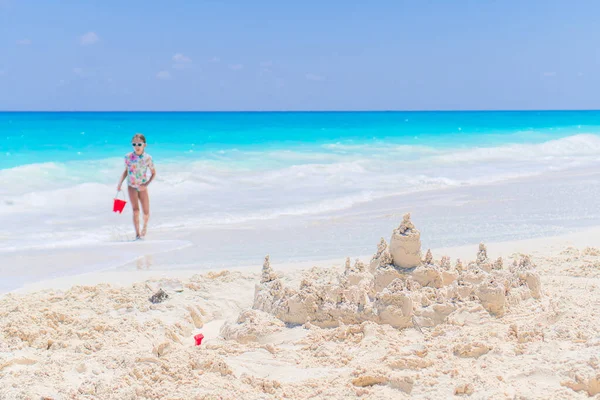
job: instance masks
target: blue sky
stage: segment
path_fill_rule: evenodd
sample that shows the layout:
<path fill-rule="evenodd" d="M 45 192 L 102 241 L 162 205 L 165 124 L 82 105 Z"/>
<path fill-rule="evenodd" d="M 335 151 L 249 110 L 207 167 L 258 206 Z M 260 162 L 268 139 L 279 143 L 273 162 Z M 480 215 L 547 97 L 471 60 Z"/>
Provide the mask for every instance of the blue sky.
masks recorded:
<path fill-rule="evenodd" d="M 409 110 L 474 109 L 600 109 L 600 1 L 594 0 L 506 0 L 316 1 L 176 1 L 0 0 L 0 110 L 353 110 L 394 109 Z"/>

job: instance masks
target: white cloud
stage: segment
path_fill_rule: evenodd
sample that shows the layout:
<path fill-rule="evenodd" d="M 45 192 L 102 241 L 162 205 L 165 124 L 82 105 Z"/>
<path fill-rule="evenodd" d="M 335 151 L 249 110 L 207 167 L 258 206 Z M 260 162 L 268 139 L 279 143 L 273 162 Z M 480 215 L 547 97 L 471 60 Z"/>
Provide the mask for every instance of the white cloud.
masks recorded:
<path fill-rule="evenodd" d="M 318 75 L 309 73 L 305 75 L 305 77 L 306 79 L 312 81 L 324 81 L 325 79 L 325 77 Z"/>
<path fill-rule="evenodd" d="M 233 64 L 229 65 L 229 67 L 231 70 L 240 70 L 244 68 L 244 65 L 242 64 Z"/>
<path fill-rule="evenodd" d="M 192 61 L 190 58 L 180 53 L 177 53 L 172 57 L 174 62 L 179 63 L 188 63 Z"/>
<path fill-rule="evenodd" d="M 192 61 L 191 58 L 188 57 L 180 53 L 176 53 L 172 58 L 173 62 L 174 60 L 173 68 L 178 69 L 182 69 L 186 68 L 190 66 Z"/>
<path fill-rule="evenodd" d="M 220 62 L 220 58 L 216 56 L 213 57 L 208 61 L 213 63 Z"/>
<path fill-rule="evenodd" d="M 80 37 L 80 44 L 85 46 L 90 45 L 92 45 L 100 41 L 100 37 L 94 32 L 88 32 Z"/>
<path fill-rule="evenodd" d="M 156 78 L 162 80 L 169 80 L 172 78 L 170 72 L 166 71 L 161 71 L 157 73 Z"/>
<path fill-rule="evenodd" d="M 23 45 L 24 46 L 33 44 L 31 43 L 33 42 L 29 39 L 20 39 L 19 41 L 18 39 L 16 43 L 19 45 Z"/>
<path fill-rule="evenodd" d="M 555 72 L 544 72 L 542 75 L 545 77 L 553 77 L 557 75 L 557 73 Z"/>

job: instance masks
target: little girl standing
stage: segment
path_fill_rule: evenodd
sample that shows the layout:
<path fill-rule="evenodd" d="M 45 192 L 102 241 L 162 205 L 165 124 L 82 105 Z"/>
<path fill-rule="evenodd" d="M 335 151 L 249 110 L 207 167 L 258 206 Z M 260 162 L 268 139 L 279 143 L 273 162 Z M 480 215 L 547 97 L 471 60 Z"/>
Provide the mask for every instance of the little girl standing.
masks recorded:
<path fill-rule="evenodd" d="M 144 238 L 146 234 L 150 211 L 148 186 L 156 176 L 156 172 L 152 158 L 148 153 L 145 153 L 146 143 L 146 139 L 144 135 L 137 133 L 132 139 L 132 144 L 134 151 L 125 155 L 125 168 L 117 188 L 120 192 L 123 181 L 127 178 L 128 190 L 130 200 L 133 210 L 133 220 L 136 233 L 136 239 Z M 141 233 L 139 227 L 139 204 L 141 203 L 144 216 L 144 224 Z M 152 173 L 148 178 L 148 169 Z"/>

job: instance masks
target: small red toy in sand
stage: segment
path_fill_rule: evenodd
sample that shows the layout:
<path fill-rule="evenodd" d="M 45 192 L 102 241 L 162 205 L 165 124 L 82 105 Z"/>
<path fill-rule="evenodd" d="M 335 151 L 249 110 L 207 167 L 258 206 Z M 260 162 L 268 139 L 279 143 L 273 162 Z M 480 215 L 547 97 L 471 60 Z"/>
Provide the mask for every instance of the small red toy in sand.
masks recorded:
<path fill-rule="evenodd" d="M 126 202 L 123 198 L 123 200 L 119 199 L 119 193 L 123 194 L 122 193 L 121 191 L 118 191 L 114 199 L 113 209 L 113 213 L 114 212 L 122 213 L 124 208 L 126 204 Z M 124 198 L 124 194 L 123 197 Z"/>
<path fill-rule="evenodd" d="M 201 344 L 202 340 L 204 339 L 204 335 L 200 333 L 194 336 L 196 346 L 202 345 Z"/>

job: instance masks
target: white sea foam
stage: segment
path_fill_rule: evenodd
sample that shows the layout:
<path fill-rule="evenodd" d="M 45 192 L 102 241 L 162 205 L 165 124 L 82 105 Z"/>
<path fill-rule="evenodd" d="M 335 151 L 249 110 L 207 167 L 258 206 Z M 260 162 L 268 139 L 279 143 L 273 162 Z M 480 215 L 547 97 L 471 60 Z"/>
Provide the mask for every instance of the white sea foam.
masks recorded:
<path fill-rule="evenodd" d="M 582 134 L 539 144 L 517 144 L 486 148 L 454 149 L 434 149 L 421 146 L 374 145 L 330 145 L 317 148 L 280 151 L 228 151 L 216 156 L 210 154 L 199 160 L 179 159 L 157 160 L 158 178 L 151 188 L 154 226 L 168 227 L 186 225 L 227 225 L 256 220 L 272 220 L 280 217 L 322 214 L 346 209 L 390 195 L 495 182 L 569 168 L 592 165 L 600 155 L 600 137 Z M 0 215 L 4 223 L 0 227 L 0 236 L 12 239 L 0 241 L 0 249 L 13 248 L 26 239 L 36 245 L 66 241 L 87 243 L 109 237 L 114 225 L 111 210 L 115 188 L 123 167 L 120 157 L 105 160 L 35 164 L 0 170 Z"/>
<path fill-rule="evenodd" d="M 517 144 L 488 148 L 474 148 L 455 151 L 450 154 L 446 153 L 433 156 L 430 161 L 434 162 L 457 163 L 490 162 L 504 161 L 506 162 L 527 160 L 543 164 L 548 161 L 573 160 L 582 160 L 600 155 L 600 137 L 596 135 L 581 134 L 538 144 Z"/>
<path fill-rule="evenodd" d="M 175 203 L 186 198 L 201 196 L 201 203 L 218 201 L 220 211 L 240 210 L 245 203 L 250 213 L 260 211 L 260 204 L 268 205 L 267 209 L 303 210 L 313 213 L 305 205 L 332 201 L 352 206 L 354 198 L 368 192 L 374 198 L 395 193 L 492 182 L 584 165 L 595 160 L 600 154 L 600 138 L 593 135 L 577 135 L 539 144 L 523 144 L 486 148 L 444 150 L 413 146 L 391 146 L 387 149 L 378 144 L 374 147 L 345 145 L 344 149 L 354 150 L 349 154 L 313 153 L 286 150 L 284 163 L 280 152 L 236 152 L 235 160 L 166 160 L 159 162 L 157 183 L 152 189 L 158 196 L 162 193 Z M 68 204 L 69 208 L 84 208 L 88 205 L 98 205 L 110 198 L 121 171 L 120 158 L 103 160 L 63 163 L 32 164 L 0 171 L 0 213 L 25 212 L 29 210 L 52 210 Z M 251 160 L 263 157 L 264 162 L 259 166 Z M 326 211 L 330 208 L 318 205 L 315 210 Z M 248 162 L 245 166 L 241 160 L 246 156 Z M 277 195 L 268 195 L 275 191 Z"/>

